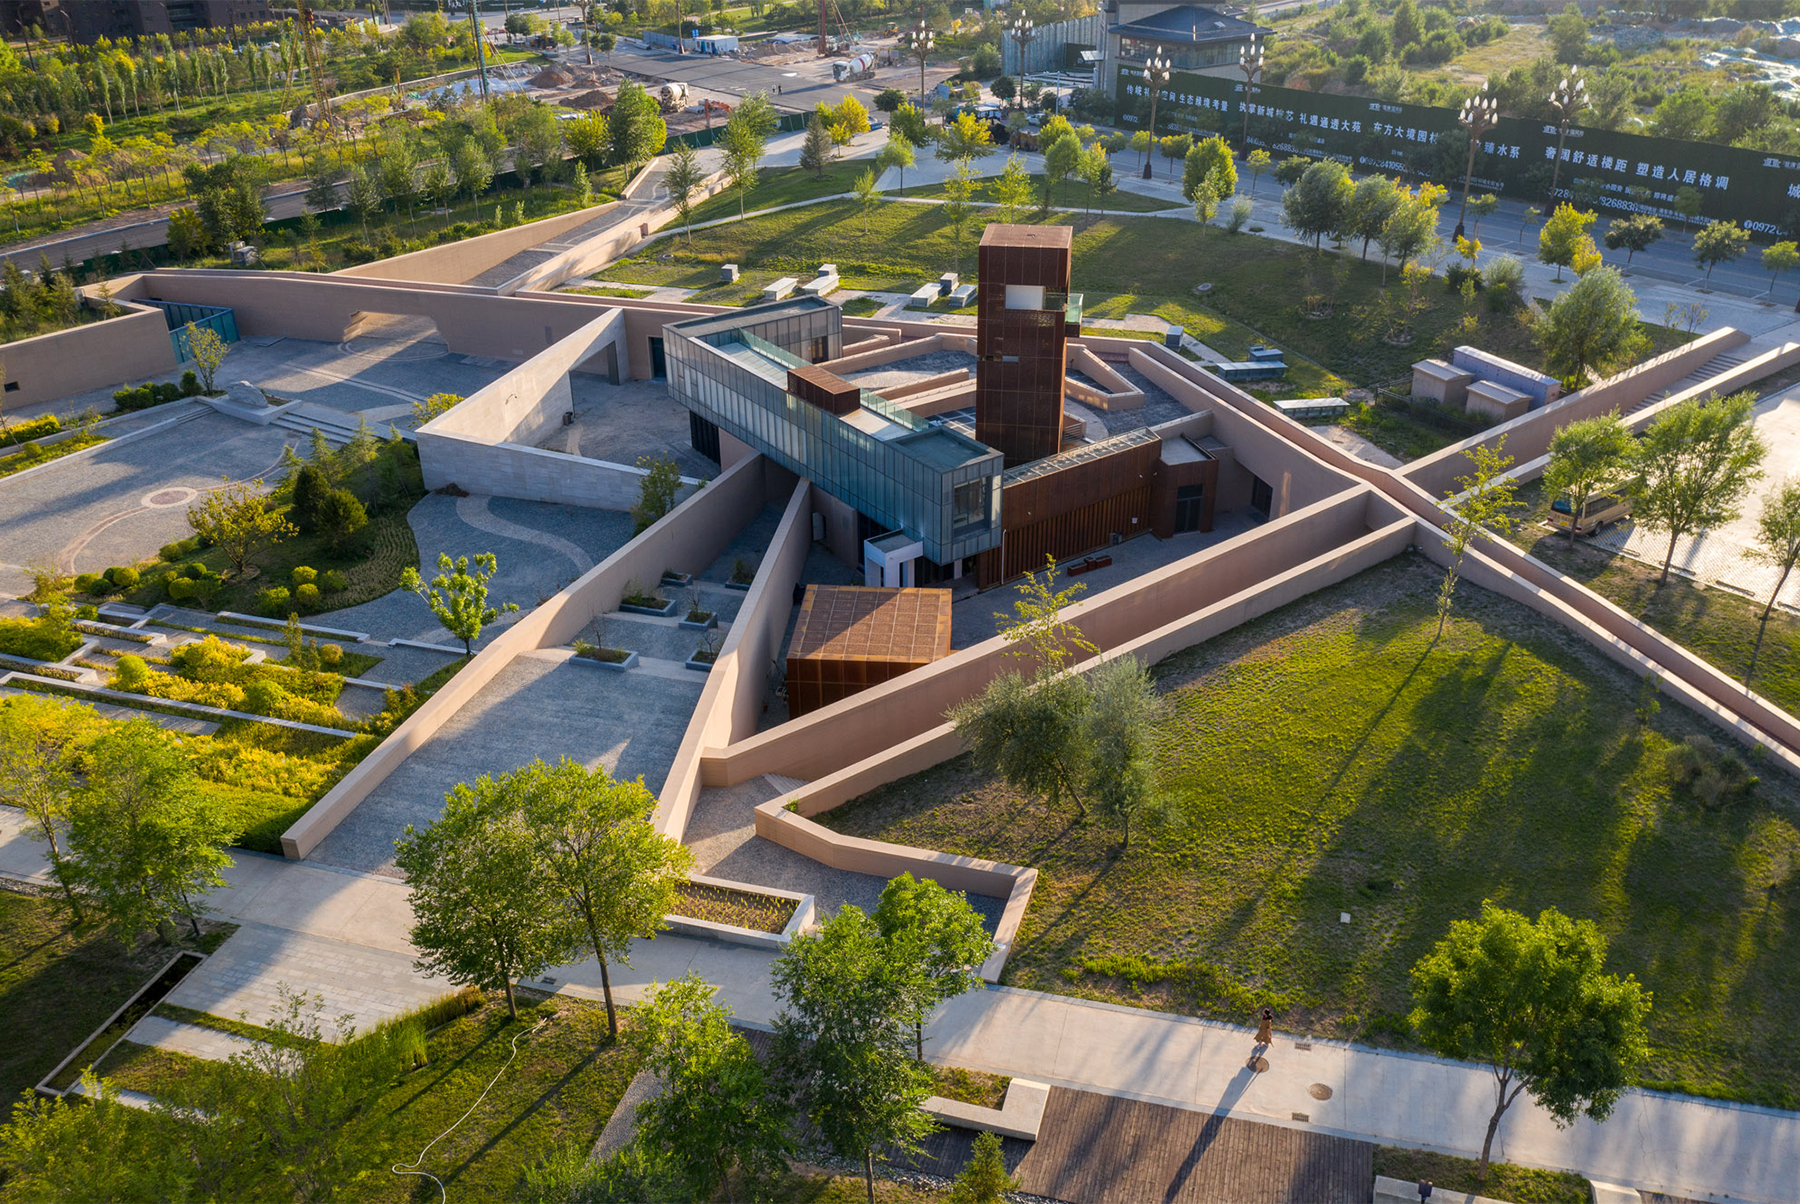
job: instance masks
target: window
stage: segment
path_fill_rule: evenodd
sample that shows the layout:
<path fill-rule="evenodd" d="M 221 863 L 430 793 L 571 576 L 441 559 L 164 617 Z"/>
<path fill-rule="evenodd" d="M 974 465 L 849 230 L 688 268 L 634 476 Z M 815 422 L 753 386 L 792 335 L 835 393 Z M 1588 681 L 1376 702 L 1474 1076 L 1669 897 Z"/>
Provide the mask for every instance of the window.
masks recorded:
<path fill-rule="evenodd" d="M 1009 310 L 1044 310 L 1046 290 L 1043 286 L 1007 284 L 1005 288 L 1005 308 Z"/>
<path fill-rule="evenodd" d="M 986 495 L 987 491 L 985 481 L 977 481 L 955 487 L 953 495 L 953 528 L 958 529 L 986 523 L 987 517 Z"/>

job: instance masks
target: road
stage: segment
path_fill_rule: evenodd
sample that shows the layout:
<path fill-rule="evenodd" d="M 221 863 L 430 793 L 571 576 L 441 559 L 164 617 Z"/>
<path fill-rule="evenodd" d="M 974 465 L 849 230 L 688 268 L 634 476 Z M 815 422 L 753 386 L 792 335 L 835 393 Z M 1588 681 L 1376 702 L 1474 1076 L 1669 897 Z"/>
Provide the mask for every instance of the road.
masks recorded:
<path fill-rule="evenodd" d="M 867 105 L 872 95 L 890 86 L 915 95 L 920 80 L 916 63 L 876 69 L 871 79 L 851 84 L 838 84 L 829 77 L 832 58 L 822 58 L 808 64 L 769 65 L 752 60 L 696 54 L 683 54 L 622 41 L 610 55 L 594 54 L 595 64 L 663 79 L 685 82 L 695 88 L 728 96 L 741 96 L 765 91 L 778 108 L 790 111 L 808 111 L 821 101 L 831 106 L 852 95 Z M 956 73 L 955 65 L 927 66 L 926 81 L 930 87 Z M 586 50 L 571 50 L 558 53 L 564 61 L 586 63 Z"/>

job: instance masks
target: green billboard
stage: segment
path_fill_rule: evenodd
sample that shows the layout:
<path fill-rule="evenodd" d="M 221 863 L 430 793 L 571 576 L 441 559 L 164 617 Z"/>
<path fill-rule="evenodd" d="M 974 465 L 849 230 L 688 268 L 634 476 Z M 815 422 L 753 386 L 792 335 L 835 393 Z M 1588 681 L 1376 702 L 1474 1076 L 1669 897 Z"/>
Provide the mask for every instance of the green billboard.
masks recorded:
<path fill-rule="evenodd" d="M 1760 234 L 1789 236 L 1800 223 L 1800 159 L 1726 146 L 1572 127 L 1561 147 L 1557 199 L 1617 213 L 1648 212 L 1677 221 L 1676 192 L 1689 187 L 1699 195 L 1701 218 L 1735 221 Z M 1357 171 L 1408 175 L 1461 185 L 1466 162 L 1464 148 L 1440 140 L 1459 129 L 1456 110 L 1258 85 L 1249 97 L 1248 142 L 1279 158 L 1294 154 L 1342 161 Z M 1542 204 L 1558 154 L 1559 129 L 1553 124 L 1503 116 L 1481 139 L 1474 155 L 1474 187 Z M 1157 100 L 1157 133 L 1222 134 L 1237 147 L 1245 130 L 1244 81 L 1175 72 Z M 1150 91 L 1139 73 L 1121 67 L 1116 83 L 1121 125 L 1141 127 L 1148 117 Z"/>

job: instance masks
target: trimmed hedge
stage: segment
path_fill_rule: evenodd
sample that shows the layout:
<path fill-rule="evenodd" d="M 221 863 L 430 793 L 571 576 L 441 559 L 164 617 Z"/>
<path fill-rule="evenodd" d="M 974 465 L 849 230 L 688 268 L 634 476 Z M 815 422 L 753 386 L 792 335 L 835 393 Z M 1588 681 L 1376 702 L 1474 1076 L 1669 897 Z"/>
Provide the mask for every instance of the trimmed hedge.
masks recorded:
<path fill-rule="evenodd" d="M 6 429 L 0 432 L 0 446 L 9 446 L 57 433 L 62 429 L 60 421 L 56 415 L 44 415 L 37 418 L 21 422 L 9 422 Z"/>

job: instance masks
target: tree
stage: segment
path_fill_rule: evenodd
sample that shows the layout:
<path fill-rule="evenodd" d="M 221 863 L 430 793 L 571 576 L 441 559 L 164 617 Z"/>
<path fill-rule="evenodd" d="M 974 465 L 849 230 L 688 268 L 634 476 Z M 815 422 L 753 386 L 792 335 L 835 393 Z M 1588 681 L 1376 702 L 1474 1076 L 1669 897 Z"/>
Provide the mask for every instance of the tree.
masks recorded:
<path fill-rule="evenodd" d="M 1196 141 L 1187 153 L 1184 162 L 1182 187 L 1184 198 L 1193 204 L 1200 184 L 1210 182 L 1217 198 L 1222 199 L 1234 194 L 1238 181 L 1231 151 L 1222 138 L 1216 136 Z"/>
<path fill-rule="evenodd" d="M 1423 21 L 1419 9 L 1413 0 L 1400 0 L 1394 11 L 1392 30 L 1392 45 L 1396 51 L 1403 54 L 1407 48 L 1420 42 L 1424 35 Z"/>
<path fill-rule="evenodd" d="M 199 374 L 202 391 L 209 396 L 214 394 L 216 373 L 224 361 L 228 348 L 221 336 L 210 327 L 199 327 L 191 321 L 184 329 L 185 341 L 190 356 L 194 361 Z"/>
<path fill-rule="evenodd" d="M 1733 222 L 1714 221 L 1701 228 L 1694 237 L 1694 258 L 1696 263 L 1706 267 L 1706 280 L 1709 284 L 1712 271 L 1718 262 L 1733 262 L 1742 255 L 1749 243 L 1749 232 Z"/>
<path fill-rule="evenodd" d="M 81 1076 L 79 1096 L 74 1090 L 59 1098 L 43 1098 L 30 1091 L 12 1107 L 10 1118 L 0 1132 L 0 1168 L 4 1168 L 9 1190 L 24 1200 L 168 1200 L 200 1198 L 193 1166 L 182 1166 L 178 1151 L 167 1152 L 172 1145 L 166 1112 L 145 1110 L 122 1104 L 110 1083 L 88 1074 Z"/>
<path fill-rule="evenodd" d="M 1763 269 L 1771 273 L 1771 284 L 1769 290 L 1771 296 L 1778 276 L 1800 264 L 1800 244 L 1793 240 L 1785 240 L 1773 244 L 1762 251 L 1761 262 Z"/>
<path fill-rule="evenodd" d="M 806 134 L 799 155 L 798 164 L 801 168 L 813 172 L 817 178 L 823 178 L 825 170 L 837 156 L 837 147 L 830 135 L 826 120 L 820 112 L 815 111 L 809 121 Z"/>
<path fill-rule="evenodd" d="M 645 455 L 638 460 L 637 466 L 644 474 L 640 481 L 639 497 L 631 509 L 634 520 L 634 535 L 640 533 L 664 517 L 674 506 L 676 496 L 681 486 L 681 478 L 678 465 L 666 455 Z"/>
<path fill-rule="evenodd" d="M 51 870 L 76 921 L 83 919 L 83 909 L 70 874 L 60 837 L 71 816 L 76 794 L 75 755 L 99 726 L 89 707 L 21 694 L 0 702 L 0 798 L 23 811 L 26 833 L 31 839 L 47 844 Z"/>
<path fill-rule="evenodd" d="M 354 538 L 367 524 L 367 513 L 360 500 L 349 489 L 329 489 L 319 500 L 316 511 L 317 528 L 324 536 L 329 547 L 339 551 Z"/>
<path fill-rule="evenodd" d="M 946 125 L 938 137 L 936 157 L 944 161 L 966 164 L 973 159 L 985 156 L 993 151 L 993 146 L 988 124 L 971 113 L 964 112 L 954 122 Z"/>
<path fill-rule="evenodd" d="M 641 781 L 616 781 L 603 766 L 592 770 L 566 758 L 552 768 L 536 761 L 513 774 L 528 831 L 535 845 L 535 860 L 581 926 L 587 948 L 600 964 L 610 1032 L 616 1040 L 618 1029 L 608 967 L 610 963 L 628 963 L 630 941 L 652 937 L 675 905 L 678 888 L 694 861 L 686 847 L 658 832 L 651 821 L 657 800 Z"/>
<path fill-rule="evenodd" d="M 766 152 L 767 140 L 779 121 L 765 93 L 754 93 L 746 96 L 730 114 L 721 140 L 725 153 L 724 168 L 740 198 L 740 216 L 743 215 L 747 194 L 756 185 L 759 166 Z"/>
<path fill-rule="evenodd" d="M 250 482 L 228 483 L 205 494 L 198 504 L 187 509 L 187 523 L 196 534 L 223 550 L 231 564 L 233 577 L 243 577 L 251 554 L 296 533 L 293 525 L 266 505 L 262 480 L 258 478 Z"/>
<path fill-rule="evenodd" d="M 415 401 L 412 405 L 415 430 L 447 412 L 465 399 L 462 395 L 445 392 L 431 394 L 422 402 Z M 298 508 L 298 498 L 295 506 Z"/>
<path fill-rule="evenodd" d="M 1589 27 L 1577 5 L 1571 2 L 1563 10 L 1548 20 L 1548 32 L 1557 62 L 1572 65 L 1580 62 L 1587 49 Z"/>
<path fill-rule="evenodd" d="M 128 943 L 176 913 L 187 916 L 196 938 L 203 894 L 226 883 L 220 871 L 233 863 L 223 850 L 236 833 L 228 817 L 192 789 L 193 773 L 178 738 L 146 718 L 116 723 L 88 747 L 86 784 L 73 798 L 68 828 L 70 878 L 103 922 Z"/>
<path fill-rule="evenodd" d="M 1257 182 L 1261 174 L 1269 168 L 1271 163 L 1271 157 L 1266 150 L 1258 148 L 1250 152 L 1246 159 L 1246 164 L 1252 170 L 1253 180 L 1251 194 L 1255 194 Z"/>
<path fill-rule="evenodd" d="M 915 164 L 916 156 L 914 147 L 910 140 L 896 128 L 890 128 L 890 136 L 876 160 L 876 168 L 881 174 L 891 169 L 899 171 L 899 193 L 904 196 L 904 171 Z"/>
<path fill-rule="evenodd" d="M 1605 246 L 1610 250 L 1626 249 L 1628 253 L 1628 267 L 1636 252 L 1645 250 L 1661 238 L 1663 232 L 1662 221 L 1653 215 L 1640 213 L 1612 221 L 1604 235 Z"/>
<path fill-rule="evenodd" d="M 890 125 L 890 136 L 897 134 L 901 135 L 915 148 L 923 147 L 934 140 L 924 112 L 920 108 L 908 103 L 903 103 L 893 112 Z"/>
<path fill-rule="evenodd" d="M 518 612 L 517 604 L 508 602 L 497 610 L 487 605 L 488 582 L 497 571 L 497 559 L 493 553 L 480 553 L 473 558 L 476 572 L 470 573 L 471 557 L 465 556 L 454 559 L 441 552 L 438 561 L 439 572 L 427 588 L 417 570 L 409 566 L 403 572 L 400 587 L 423 598 L 445 629 L 465 644 L 465 658 L 472 657 L 472 644 L 479 639 L 483 627 L 497 618 L 500 612 Z"/>
<path fill-rule="evenodd" d="M 877 94 L 874 101 L 877 110 L 886 113 L 892 113 L 896 111 L 907 102 L 906 94 L 898 88 L 888 87 Z"/>
<path fill-rule="evenodd" d="M 191 208 L 177 208 L 169 214 L 167 229 L 167 240 L 170 250 L 178 260 L 185 262 L 195 255 L 211 249 L 209 236 L 203 223 Z"/>
<path fill-rule="evenodd" d="M 442 815 L 420 832 L 409 824 L 395 844 L 395 863 L 406 876 L 414 919 L 410 936 L 419 953 L 418 969 L 483 989 L 504 988 L 511 1017 L 518 1017 L 512 980 L 537 975 L 547 967 L 570 959 L 577 952 L 576 928 L 564 898 L 539 860 L 540 846 L 526 821 L 520 774 L 495 779 L 483 774 L 473 785 L 459 783 L 448 793 Z"/>
<path fill-rule="evenodd" d="M 666 143 L 667 125 L 660 116 L 658 103 L 641 85 L 628 80 L 620 85 L 609 119 L 609 135 L 610 157 L 614 163 L 623 164 L 634 170 L 657 155 Z"/>
<path fill-rule="evenodd" d="M 1384 256 L 1383 284 L 1386 279 L 1386 258 L 1397 261 L 1403 277 L 1411 260 L 1428 252 L 1438 244 L 1437 225 L 1438 216 L 1437 201 L 1442 194 L 1428 185 L 1423 185 L 1414 193 L 1401 192 L 1398 202 L 1376 237 Z"/>
<path fill-rule="evenodd" d="M 1684 229 L 1688 228 L 1694 219 L 1698 217 L 1703 207 L 1703 196 L 1696 187 L 1684 186 L 1677 190 L 1672 206 L 1683 218 Z"/>
<path fill-rule="evenodd" d="M 1540 262 L 1558 267 L 1557 281 L 1561 281 L 1561 269 L 1572 264 L 1584 238 L 1592 241 L 1587 229 L 1597 220 L 1597 214 L 1578 210 L 1569 205 L 1560 204 L 1540 231 L 1540 248 L 1538 256 Z"/>
<path fill-rule="evenodd" d="M 473 201 L 491 185 L 493 173 L 492 163 L 479 143 L 469 138 L 458 145 L 453 156 L 452 169 L 457 187 Z"/>
<path fill-rule="evenodd" d="M 1129 848 L 1132 820 L 1157 802 L 1154 761 L 1157 722 L 1166 709 L 1149 672 L 1133 657 L 1116 657 L 1097 666 L 1088 673 L 1088 704 L 1081 717 L 1082 741 L 1087 751 L 1086 796 L 1100 813 L 1120 824 L 1121 846 Z"/>
<path fill-rule="evenodd" d="M 910 985 L 907 1004 L 914 1032 L 916 1057 L 922 1062 L 922 1024 L 934 1007 L 981 985 L 980 968 L 995 949 L 980 915 L 968 903 L 963 893 L 949 891 L 931 879 L 917 880 L 904 871 L 884 888 L 872 918 L 888 946 L 890 960 Z"/>
<path fill-rule="evenodd" d="M 1299 182 L 1314 161 L 1302 155 L 1291 155 L 1275 166 L 1273 173 L 1278 182 L 1285 188 L 1290 188 Z"/>
<path fill-rule="evenodd" d="M 841 147 L 849 144 L 855 137 L 868 132 L 872 128 L 867 108 L 853 95 L 847 95 L 836 105 L 826 110 L 828 118 L 827 122 L 834 142 Z"/>
<path fill-rule="evenodd" d="M 1618 484 L 1625 471 L 1634 446 L 1634 438 L 1620 421 L 1616 410 L 1603 415 L 1568 423 L 1553 434 L 1549 450 L 1549 461 L 1543 473 L 1544 487 L 1553 495 L 1567 499 L 1570 507 L 1570 544 L 1575 545 L 1576 522 L 1589 500 L 1601 491 Z"/>
<path fill-rule="evenodd" d="M 1634 518 L 1649 529 L 1668 532 L 1669 541 L 1658 586 L 1666 581 L 1678 537 L 1729 522 L 1738 517 L 1741 502 L 1751 485 L 1764 475 L 1761 467 L 1767 448 L 1752 427 L 1756 394 L 1748 391 L 1721 399 L 1715 391 L 1706 398 L 1683 401 L 1656 418 L 1637 443 L 1630 486 Z"/>
<path fill-rule="evenodd" d="M 1324 235 L 1344 229 L 1354 188 L 1345 165 L 1333 160 L 1323 160 L 1310 164 L 1298 182 L 1282 195 L 1284 221 L 1302 237 L 1312 237 L 1318 250 Z"/>
<path fill-rule="evenodd" d="M 1487 1127 L 1476 1181 L 1484 1182 L 1494 1137 L 1504 1113 L 1524 1090 L 1564 1128 L 1581 1115 L 1604 1122 L 1648 1050 L 1643 1025 L 1652 1001 L 1631 976 L 1621 979 L 1603 972 L 1607 944 L 1597 926 L 1546 908 L 1535 921 L 1485 901 L 1479 919 L 1452 922 L 1449 933 L 1412 970 L 1414 1006 L 1410 1019 L 1424 1044 L 1442 1057 L 1487 1064 L 1496 1082 L 1496 1105 Z"/>
<path fill-rule="evenodd" d="M 1767 127 L 1781 112 L 1781 102 L 1767 83 L 1745 82 L 1732 87 L 1721 96 L 1713 113 L 1714 136 L 1720 143 L 1733 144 Z"/>
<path fill-rule="evenodd" d="M 1746 554 L 1779 570 L 1779 575 L 1760 618 L 1758 638 L 1744 680 L 1747 688 L 1754 669 L 1769 616 L 1795 565 L 1800 562 L 1800 481 L 1790 478 L 1783 481 L 1779 489 L 1765 496 L 1759 517 L 1757 545 Z"/>
<path fill-rule="evenodd" d="M 1565 378 L 1582 378 L 1591 370 L 1598 372 L 1635 355 L 1647 342 L 1637 317 L 1635 295 L 1615 267 L 1605 267 L 1584 273 L 1571 287 L 1555 299 L 1532 329 L 1544 352 L 1549 370 Z"/>
<path fill-rule="evenodd" d="M 1700 140 L 1712 120 L 1712 102 L 1704 89 L 1694 84 L 1687 84 L 1665 95 L 1652 113 L 1651 130 L 1657 136 L 1684 141 Z"/>
<path fill-rule="evenodd" d="M 1470 215 L 1474 220 L 1474 229 L 1477 236 L 1479 235 L 1481 221 L 1490 216 L 1498 209 L 1499 199 L 1494 193 L 1485 193 L 1472 198 L 1468 203 L 1468 210 Z"/>
<path fill-rule="evenodd" d="M 1031 186 L 1030 175 L 1016 154 L 1009 155 L 1004 168 L 992 185 L 992 193 L 1000 208 L 1001 221 L 1008 223 L 1016 222 L 1031 202 Z"/>
<path fill-rule="evenodd" d="M 1491 446 L 1483 444 L 1463 452 L 1474 468 L 1470 474 L 1457 478 L 1455 491 L 1447 495 L 1444 547 L 1448 558 L 1445 576 L 1440 587 L 1436 607 L 1438 622 L 1433 643 L 1440 637 L 1450 614 L 1462 563 L 1471 545 L 1484 529 L 1503 536 L 1510 532 L 1514 522 L 1516 482 L 1507 475 L 1513 460 L 1504 454 L 1504 435 Z"/>
<path fill-rule="evenodd" d="M 357 216 L 367 239 L 369 218 L 379 215 L 382 198 L 380 184 L 361 164 L 355 164 L 350 169 L 346 198 L 350 208 Z"/>
<path fill-rule="evenodd" d="M 1344 231 L 1347 235 L 1362 238 L 1361 257 L 1366 260 L 1368 244 L 1379 237 L 1392 215 L 1407 198 L 1407 192 L 1391 179 L 1378 175 L 1371 175 L 1356 183 L 1350 198 Z"/>
<path fill-rule="evenodd" d="M 783 1006 L 775 1024 L 775 1065 L 781 1077 L 796 1090 L 807 1119 L 834 1154 L 861 1159 L 870 1204 L 874 1204 L 873 1157 L 876 1147 L 917 1150 L 919 1140 L 936 1127 L 919 1107 L 933 1086 L 930 1072 L 910 1055 L 902 1035 L 902 1020 L 907 1014 L 906 983 L 874 921 L 854 905 L 845 905 L 818 929 L 797 935 L 771 968 L 772 984 Z"/>
<path fill-rule="evenodd" d="M 1095 145 L 1085 154 L 1083 175 L 1090 185 L 1090 194 L 1098 200 L 1100 213 L 1104 218 L 1107 198 L 1116 190 L 1115 174 L 1107 151 L 1102 145 Z"/>
<path fill-rule="evenodd" d="M 700 167 L 697 154 L 688 141 L 679 141 L 669 155 L 663 180 L 673 201 L 679 218 L 685 227 L 688 241 L 692 245 L 691 224 L 695 192 L 705 183 L 705 174 Z"/>
<path fill-rule="evenodd" d="M 1219 207 L 1219 198 L 1210 182 L 1203 182 L 1196 191 L 1193 201 L 1197 220 L 1201 226 L 1203 236 L 1205 228 L 1215 217 Z"/>
<path fill-rule="evenodd" d="M 1047 136 L 1043 151 L 1045 180 L 1044 207 L 1047 211 L 1054 198 L 1055 189 L 1066 179 L 1078 171 L 1082 154 L 1079 137 L 1070 129 L 1054 137 Z"/>
<path fill-rule="evenodd" d="M 949 1197 L 950 1204 L 1001 1204 L 1008 1194 L 1018 1190 L 1020 1181 L 1007 1171 L 999 1135 L 990 1130 L 983 1130 L 974 1139 L 969 1160 L 953 1181 Z"/>
<path fill-rule="evenodd" d="M 664 1155 L 679 1178 L 679 1192 L 672 1198 L 704 1200 L 717 1198 L 735 1173 L 755 1185 L 781 1176 L 792 1148 L 789 1109 L 769 1088 L 762 1065 L 744 1037 L 730 1028 L 731 1010 L 714 1000 L 715 988 L 693 972 L 658 987 L 636 1011 L 632 1040 L 642 1055 L 644 1068 L 655 1077 L 662 1089 L 637 1107 L 637 1143 Z M 729 1198 L 764 1198 L 763 1192 L 741 1186 Z"/>
<path fill-rule="evenodd" d="M 973 194 L 974 184 L 966 162 L 959 162 L 944 183 L 944 200 L 942 210 L 953 234 L 954 267 L 960 271 L 960 253 L 971 217 L 970 200 Z"/>

